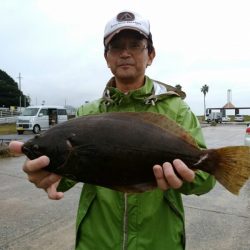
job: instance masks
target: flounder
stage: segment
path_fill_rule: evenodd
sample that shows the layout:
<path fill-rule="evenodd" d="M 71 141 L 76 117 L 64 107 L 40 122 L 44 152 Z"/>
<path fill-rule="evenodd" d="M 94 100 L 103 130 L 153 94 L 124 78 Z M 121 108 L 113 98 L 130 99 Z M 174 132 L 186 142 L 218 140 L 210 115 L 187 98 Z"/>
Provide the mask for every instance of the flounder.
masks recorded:
<path fill-rule="evenodd" d="M 227 189 L 237 195 L 240 189 L 248 179 L 250 175 L 250 147 L 244 146 L 236 146 L 224 147 L 216 149 L 200 149 L 191 135 L 175 122 L 163 115 L 149 112 L 116 112 L 93 115 L 89 115 L 76 118 L 55 126 L 40 135 L 38 135 L 25 143 L 22 148 L 23 153 L 30 159 L 34 159 L 40 156 L 45 155 L 50 158 L 50 164 L 44 169 L 76 181 L 107 187 L 115 190 L 127 192 L 142 192 L 156 187 L 156 181 L 152 169 L 155 164 L 162 164 L 167 161 L 171 162 L 175 159 L 180 159 L 190 168 L 195 170 L 199 169 L 211 174 Z"/>

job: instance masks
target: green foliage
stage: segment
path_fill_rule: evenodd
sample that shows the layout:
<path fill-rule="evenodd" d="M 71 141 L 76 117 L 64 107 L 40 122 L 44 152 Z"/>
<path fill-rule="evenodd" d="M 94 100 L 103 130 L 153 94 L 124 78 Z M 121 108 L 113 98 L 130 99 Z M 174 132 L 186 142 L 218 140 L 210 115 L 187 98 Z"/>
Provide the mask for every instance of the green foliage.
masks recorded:
<path fill-rule="evenodd" d="M 213 120 L 213 122 L 212 120 L 210 125 L 213 126 L 217 126 L 217 122 Z"/>
<path fill-rule="evenodd" d="M 209 86 L 205 84 L 205 85 L 202 86 L 201 91 L 204 95 L 204 97 L 205 97 L 209 90 Z"/>
<path fill-rule="evenodd" d="M 0 107 L 6 107 L 15 106 L 19 106 L 20 104 L 20 95 L 22 101 L 21 106 L 24 106 L 24 101 L 26 97 L 26 105 L 29 105 L 28 100 L 28 99 L 18 88 L 18 84 L 5 72 L 1 70 L 0 71 Z"/>
<path fill-rule="evenodd" d="M 209 86 L 205 84 L 205 85 L 202 86 L 201 91 L 203 93 L 204 97 L 204 118 L 206 115 L 206 103 L 205 99 L 206 95 L 207 94 L 209 90 Z"/>
<path fill-rule="evenodd" d="M 16 124 L 14 123 L 10 123 L 12 124 L 1 124 L 0 129 L 0 135 L 13 134 L 17 133 L 16 132 Z"/>

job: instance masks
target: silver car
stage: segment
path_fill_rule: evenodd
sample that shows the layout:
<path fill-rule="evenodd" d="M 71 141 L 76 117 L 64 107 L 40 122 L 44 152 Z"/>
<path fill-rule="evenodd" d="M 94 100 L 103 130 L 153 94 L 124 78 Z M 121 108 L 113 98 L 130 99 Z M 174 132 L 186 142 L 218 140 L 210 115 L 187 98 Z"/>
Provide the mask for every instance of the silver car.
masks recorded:
<path fill-rule="evenodd" d="M 250 123 L 247 125 L 247 129 L 246 130 L 244 142 L 246 146 L 250 146 Z"/>
<path fill-rule="evenodd" d="M 234 121 L 239 122 L 244 122 L 244 116 L 242 115 L 236 114 L 238 115 L 235 115 Z"/>
<path fill-rule="evenodd" d="M 227 116 L 223 116 L 225 117 L 222 117 L 222 122 L 227 122 L 231 121 L 231 118 Z"/>

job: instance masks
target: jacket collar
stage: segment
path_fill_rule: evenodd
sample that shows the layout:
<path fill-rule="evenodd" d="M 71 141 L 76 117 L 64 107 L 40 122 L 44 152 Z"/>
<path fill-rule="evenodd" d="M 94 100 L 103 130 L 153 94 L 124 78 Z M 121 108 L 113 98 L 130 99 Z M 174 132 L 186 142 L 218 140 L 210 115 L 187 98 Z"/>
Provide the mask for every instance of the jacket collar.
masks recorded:
<path fill-rule="evenodd" d="M 145 83 L 141 88 L 125 93 L 122 92 L 116 88 L 115 87 L 115 78 L 113 77 L 109 80 L 103 93 L 102 100 L 103 103 L 108 106 L 112 104 L 120 104 L 124 99 L 125 98 L 130 98 L 144 102 L 145 104 L 154 105 L 159 100 L 165 99 L 166 98 L 170 96 L 179 96 L 183 99 L 184 99 L 186 95 L 183 91 L 177 90 L 176 88 L 158 81 L 150 79 L 150 78 L 146 76 L 145 79 Z"/>

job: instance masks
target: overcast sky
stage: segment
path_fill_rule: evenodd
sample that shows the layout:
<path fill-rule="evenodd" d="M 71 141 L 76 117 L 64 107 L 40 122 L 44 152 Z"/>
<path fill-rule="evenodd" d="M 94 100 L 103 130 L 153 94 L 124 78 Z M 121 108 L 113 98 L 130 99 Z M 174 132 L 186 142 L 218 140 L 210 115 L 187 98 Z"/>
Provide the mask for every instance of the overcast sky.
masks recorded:
<path fill-rule="evenodd" d="M 153 63 L 147 70 L 147 75 L 154 79 L 173 85 L 180 84 L 187 95 L 186 101 L 197 116 L 203 113 L 203 95 L 200 88 L 206 83 L 210 88 L 206 99 L 207 107 L 222 107 L 227 101 L 227 90 L 232 89 L 232 103 L 236 106 L 243 107 L 250 106 L 250 4 L 249 0 L 156 0 L 152 1 L 140 0 L 108 0 L 104 1 L 93 0 L 89 1 L 81 0 L 0 0 L 0 69 L 7 73 L 18 82 L 18 73 L 22 74 L 21 88 L 25 95 L 30 95 L 33 104 L 41 104 L 44 99 L 46 104 L 79 106 L 86 101 L 90 101 L 99 98 L 105 86 L 111 75 L 103 57 L 103 34 L 105 23 L 119 12 L 126 9 L 136 11 L 150 20 L 153 39 L 157 54 Z"/>

